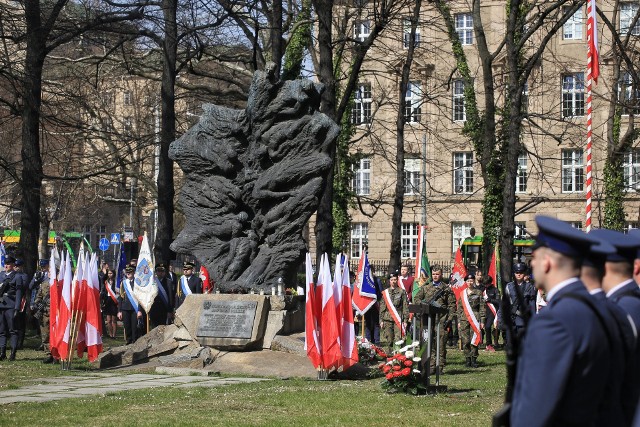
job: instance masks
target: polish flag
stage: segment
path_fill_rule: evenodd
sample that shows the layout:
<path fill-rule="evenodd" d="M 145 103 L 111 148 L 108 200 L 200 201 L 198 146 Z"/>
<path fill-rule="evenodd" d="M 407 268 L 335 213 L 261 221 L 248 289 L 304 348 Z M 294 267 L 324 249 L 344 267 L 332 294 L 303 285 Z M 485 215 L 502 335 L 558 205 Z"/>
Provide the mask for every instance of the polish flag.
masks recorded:
<path fill-rule="evenodd" d="M 100 306 L 100 289 L 96 254 L 94 253 L 88 263 L 88 274 L 84 275 L 87 277 L 86 300 L 86 320 L 84 323 L 84 330 L 88 360 L 92 362 L 96 360 L 98 356 L 102 351 L 102 326 Z"/>
<path fill-rule="evenodd" d="M 72 293 L 72 313 L 75 313 L 75 333 L 77 334 L 76 345 L 78 355 L 80 358 L 86 349 L 85 334 L 86 308 L 87 280 L 88 268 L 88 255 L 85 251 L 81 250 L 78 259 L 77 267 L 73 281 L 74 287 Z"/>
<path fill-rule="evenodd" d="M 317 309 L 316 296 L 314 289 L 312 265 L 311 260 L 311 255 L 307 252 L 306 259 L 306 294 L 305 317 L 305 349 L 308 357 L 316 370 L 320 367 L 322 361 L 321 356 L 321 349 L 318 334 L 318 322 L 319 318 Z"/>
<path fill-rule="evenodd" d="M 335 278 L 335 282 L 340 285 L 341 291 L 341 309 L 342 313 L 341 324 L 342 328 L 340 332 L 340 341 L 342 357 L 342 366 L 344 371 L 359 361 L 358 353 L 357 349 L 354 322 L 351 293 L 350 278 L 348 262 L 348 258 L 344 254 L 343 261 L 343 267 L 341 276 Z"/>
<path fill-rule="evenodd" d="M 452 275 L 451 281 L 450 285 L 455 295 L 457 302 L 461 296 L 463 291 L 468 287 L 464 279 L 467 273 L 463 260 L 460 248 L 458 248 L 456 252 L 455 260 Z"/>
<path fill-rule="evenodd" d="M 322 309 L 320 327 L 322 366 L 325 369 L 337 368 L 342 358 L 339 340 L 339 326 L 337 322 L 336 307 L 334 299 L 333 280 L 332 282 L 330 267 L 327 255 L 323 254 L 320 265 L 318 281 L 318 285 L 322 297 L 321 302 Z"/>
<path fill-rule="evenodd" d="M 200 268 L 199 276 L 202 281 L 202 289 L 204 294 L 210 293 L 214 290 L 210 283 L 210 276 L 208 271 L 204 265 L 203 264 Z"/>
<path fill-rule="evenodd" d="M 51 338 L 56 337 L 56 325 L 58 314 L 59 302 L 58 279 L 56 275 L 55 252 L 57 252 L 57 248 L 54 248 L 51 254 L 49 266 L 49 288 L 50 310 L 49 335 Z M 57 344 L 54 339 L 50 339 L 50 350 L 53 357 L 59 359 Z"/>
<path fill-rule="evenodd" d="M 65 256 L 64 269 L 64 274 L 61 297 L 59 306 L 58 319 L 56 323 L 56 341 L 59 357 L 62 359 L 66 359 L 69 354 L 69 347 L 71 323 L 71 298 L 72 276 L 70 256 L 68 251 Z"/>

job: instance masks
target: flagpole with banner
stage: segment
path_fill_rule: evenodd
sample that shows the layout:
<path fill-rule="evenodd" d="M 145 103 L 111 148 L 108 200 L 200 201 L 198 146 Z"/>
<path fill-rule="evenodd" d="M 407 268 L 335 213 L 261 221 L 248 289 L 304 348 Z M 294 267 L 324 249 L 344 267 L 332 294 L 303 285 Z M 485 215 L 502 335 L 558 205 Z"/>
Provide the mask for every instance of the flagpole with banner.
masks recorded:
<path fill-rule="evenodd" d="M 158 293 L 158 286 L 153 276 L 154 272 L 153 262 L 146 232 L 145 231 L 143 238 L 136 268 L 135 275 L 133 293 L 135 298 L 147 314 L 147 334 L 149 331 L 149 312 Z"/>
<path fill-rule="evenodd" d="M 592 83 L 596 83 L 599 75 L 599 60 L 597 30 L 596 7 L 595 0 L 589 0 L 587 3 L 587 12 L 588 16 L 587 25 L 587 39 L 588 45 L 586 90 L 587 88 L 587 145 L 586 149 L 587 155 L 586 170 L 587 175 L 586 180 L 586 212 L 585 231 L 589 233 L 591 229 L 592 191 Z"/>

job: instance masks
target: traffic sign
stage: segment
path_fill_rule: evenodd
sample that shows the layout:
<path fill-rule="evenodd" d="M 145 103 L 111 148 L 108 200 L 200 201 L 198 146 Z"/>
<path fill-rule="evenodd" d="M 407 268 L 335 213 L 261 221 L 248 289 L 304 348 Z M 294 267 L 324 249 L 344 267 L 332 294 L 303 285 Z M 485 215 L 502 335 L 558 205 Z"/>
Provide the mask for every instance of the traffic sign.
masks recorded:
<path fill-rule="evenodd" d="M 116 245 L 120 244 L 120 233 L 111 233 L 111 237 L 110 242 L 112 245 Z"/>
<path fill-rule="evenodd" d="M 105 238 L 101 238 L 99 242 L 99 249 L 102 251 L 106 251 L 109 247 L 109 240 Z"/>

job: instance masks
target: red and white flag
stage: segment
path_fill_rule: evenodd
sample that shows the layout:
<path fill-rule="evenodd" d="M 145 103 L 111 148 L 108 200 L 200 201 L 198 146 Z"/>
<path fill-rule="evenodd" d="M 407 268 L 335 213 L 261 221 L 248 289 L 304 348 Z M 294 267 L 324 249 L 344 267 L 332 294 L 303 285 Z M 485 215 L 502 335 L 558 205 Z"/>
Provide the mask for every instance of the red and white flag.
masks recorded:
<path fill-rule="evenodd" d="M 88 253 L 81 250 L 78 260 L 76 272 L 74 279 L 72 313 L 75 313 L 75 329 L 77 336 L 76 341 L 76 345 L 78 357 L 82 357 L 83 352 L 86 348 L 85 327 L 86 318 L 87 292 Z"/>
<path fill-rule="evenodd" d="M 357 312 L 362 315 L 368 311 L 373 305 L 377 303 L 377 296 L 375 284 L 371 272 L 367 254 L 364 250 L 360 258 L 353 291 L 352 303 Z"/>
<path fill-rule="evenodd" d="M 62 289 L 58 315 L 58 319 L 56 323 L 56 334 L 55 341 L 59 356 L 62 359 L 66 359 L 69 354 L 69 349 L 71 322 L 71 308 L 72 302 L 71 298 L 72 276 L 70 256 L 68 251 L 65 256 L 64 267 L 64 275 L 62 285 Z"/>
<path fill-rule="evenodd" d="M 57 348 L 57 343 L 55 342 L 56 332 L 56 324 L 58 316 L 59 301 L 58 280 L 56 273 L 55 254 L 53 253 L 58 251 L 55 247 L 51 253 L 49 268 L 49 288 L 50 310 L 49 334 L 50 338 L 50 350 L 51 354 L 54 358 L 59 359 L 59 356 Z"/>
<path fill-rule="evenodd" d="M 480 329 L 480 324 L 473 311 L 470 305 L 467 292 L 462 292 L 462 297 L 461 301 L 465 315 L 474 333 L 471 339 L 471 345 L 478 346 L 482 340 L 482 337 Z"/>
<path fill-rule="evenodd" d="M 336 283 L 341 290 L 340 313 L 341 311 L 341 323 L 340 342 L 342 357 L 342 366 L 345 371 L 359 361 L 358 355 L 356 339 L 352 304 L 350 278 L 348 259 L 346 255 L 343 254 L 338 256 L 342 264 L 341 275 L 334 278 Z"/>
<path fill-rule="evenodd" d="M 337 322 L 336 307 L 334 299 L 334 288 L 327 254 L 323 254 L 319 267 L 318 284 L 322 298 L 322 309 L 320 327 L 322 366 L 325 369 L 337 368 L 342 356 L 339 341 L 340 330 Z"/>
<path fill-rule="evenodd" d="M 316 294 L 314 288 L 311 255 L 307 252 L 306 259 L 306 294 L 305 317 L 305 348 L 308 358 L 317 370 L 322 363 L 321 354 L 321 349 L 318 334 L 318 329 L 319 315 L 318 306 L 316 300 Z"/>
<path fill-rule="evenodd" d="M 589 45 L 588 47 L 589 51 L 588 65 L 590 66 L 591 75 L 594 82 L 597 83 L 599 72 L 599 57 L 598 42 L 597 19 L 596 0 L 589 0 L 587 6 L 588 17 L 587 24 L 587 37 Z"/>
<path fill-rule="evenodd" d="M 209 273 L 207 269 L 204 265 L 201 265 L 200 269 L 199 276 L 202 282 L 202 287 L 204 295 L 205 294 L 211 293 L 213 290 L 213 286 L 211 286 Z"/>
<path fill-rule="evenodd" d="M 459 300 L 462 293 L 467 287 L 466 281 L 464 279 L 467 273 L 463 260 L 460 248 L 458 248 L 456 252 L 454 267 L 452 272 L 452 276 L 450 285 L 455 295 L 457 301 Z"/>
<path fill-rule="evenodd" d="M 102 324 L 100 306 L 100 288 L 96 255 L 94 252 L 85 269 L 89 273 L 84 275 L 87 279 L 87 285 L 85 303 L 86 301 L 86 320 L 84 324 L 85 345 L 89 362 L 94 362 L 102 351 Z"/>

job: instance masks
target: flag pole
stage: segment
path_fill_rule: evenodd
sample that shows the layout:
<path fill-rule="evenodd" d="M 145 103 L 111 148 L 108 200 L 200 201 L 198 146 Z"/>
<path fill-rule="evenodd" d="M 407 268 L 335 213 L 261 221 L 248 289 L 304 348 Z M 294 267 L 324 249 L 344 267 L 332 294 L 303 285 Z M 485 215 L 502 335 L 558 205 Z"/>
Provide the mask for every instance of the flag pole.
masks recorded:
<path fill-rule="evenodd" d="M 587 138 L 586 149 L 587 153 L 586 170 L 586 205 L 585 212 L 586 216 L 585 225 L 585 231 L 590 233 L 592 224 L 591 218 L 592 204 L 592 86 L 593 82 L 597 80 L 599 73 L 597 45 L 597 30 L 596 9 L 595 0 L 587 0 L 587 13 L 588 17 L 587 24 L 587 40 L 588 44 L 587 63 L 587 80 L 586 84 L 587 88 Z"/>

